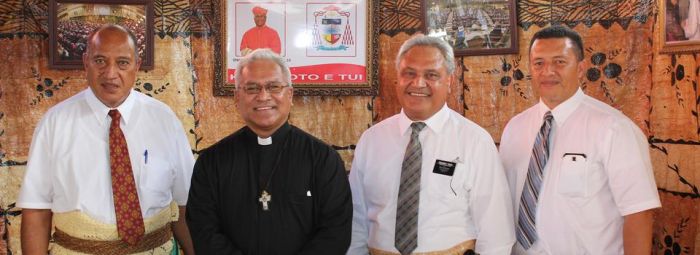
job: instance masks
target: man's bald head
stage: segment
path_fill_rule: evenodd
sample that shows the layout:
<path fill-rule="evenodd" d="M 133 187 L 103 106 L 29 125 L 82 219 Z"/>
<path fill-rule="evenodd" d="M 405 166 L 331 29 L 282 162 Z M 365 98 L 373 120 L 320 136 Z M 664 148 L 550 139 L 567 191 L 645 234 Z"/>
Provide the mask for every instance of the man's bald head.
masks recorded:
<path fill-rule="evenodd" d="M 138 46 L 136 43 L 136 38 L 134 34 L 129 30 L 119 25 L 113 24 L 106 24 L 95 29 L 88 35 L 87 42 L 87 47 L 86 52 L 89 52 L 94 39 L 95 39 L 97 35 L 104 36 L 117 36 L 124 35 L 128 36 L 130 45 L 134 50 L 134 58 L 137 62 L 139 61 Z"/>

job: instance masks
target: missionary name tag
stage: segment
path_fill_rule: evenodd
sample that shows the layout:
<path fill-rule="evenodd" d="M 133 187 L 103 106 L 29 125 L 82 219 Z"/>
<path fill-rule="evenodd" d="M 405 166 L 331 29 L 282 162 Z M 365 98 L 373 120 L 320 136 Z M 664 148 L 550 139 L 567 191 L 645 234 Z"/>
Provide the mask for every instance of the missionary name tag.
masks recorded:
<path fill-rule="evenodd" d="M 453 176 L 456 166 L 457 163 L 453 162 L 445 161 L 437 159 L 434 166 L 433 173 L 435 173 L 449 176 Z"/>

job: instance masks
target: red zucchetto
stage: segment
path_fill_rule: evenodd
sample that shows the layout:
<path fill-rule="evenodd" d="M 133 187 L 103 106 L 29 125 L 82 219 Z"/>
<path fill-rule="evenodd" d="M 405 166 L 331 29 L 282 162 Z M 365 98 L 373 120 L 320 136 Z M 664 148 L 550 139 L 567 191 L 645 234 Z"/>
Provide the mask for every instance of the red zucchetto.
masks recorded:
<path fill-rule="evenodd" d="M 252 11 L 254 15 L 266 15 L 268 11 L 268 10 L 259 6 L 256 6 L 252 8 Z"/>

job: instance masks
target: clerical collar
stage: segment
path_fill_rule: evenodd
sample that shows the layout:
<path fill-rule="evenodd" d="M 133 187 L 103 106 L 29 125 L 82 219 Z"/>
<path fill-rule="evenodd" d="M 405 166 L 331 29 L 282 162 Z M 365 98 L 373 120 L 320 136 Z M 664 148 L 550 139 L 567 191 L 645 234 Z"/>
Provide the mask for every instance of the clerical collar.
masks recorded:
<path fill-rule="evenodd" d="M 251 132 L 252 134 L 256 136 L 258 145 L 267 146 L 267 145 L 271 145 L 273 142 L 273 137 L 275 141 L 283 141 L 286 134 L 291 128 L 291 127 L 288 122 L 286 122 L 272 134 L 268 137 L 266 138 L 262 138 L 258 136 L 253 132 Z"/>
<path fill-rule="evenodd" d="M 272 143 L 272 136 L 265 138 L 257 137 L 258 144 L 261 145 L 265 146 L 266 145 L 271 145 Z"/>

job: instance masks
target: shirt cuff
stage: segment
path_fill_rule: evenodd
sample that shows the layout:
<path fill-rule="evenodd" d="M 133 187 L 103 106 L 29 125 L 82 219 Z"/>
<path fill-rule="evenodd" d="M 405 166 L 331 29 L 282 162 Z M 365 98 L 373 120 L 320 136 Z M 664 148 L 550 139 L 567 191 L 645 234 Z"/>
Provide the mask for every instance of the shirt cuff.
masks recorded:
<path fill-rule="evenodd" d="M 21 202 L 17 202 L 16 205 L 16 207 L 24 209 L 52 209 L 52 203 L 37 203 Z"/>
<path fill-rule="evenodd" d="M 173 198 L 173 201 L 179 206 L 186 206 L 187 204 L 188 199 L 187 198 L 181 199 L 177 199 Z"/>
<path fill-rule="evenodd" d="M 620 208 L 620 212 L 622 216 L 624 216 L 643 211 L 647 210 L 661 207 L 660 201 L 655 199 L 656 200 L 650 200 L 643 202 L 624 207 L 625 208 Z"/>

